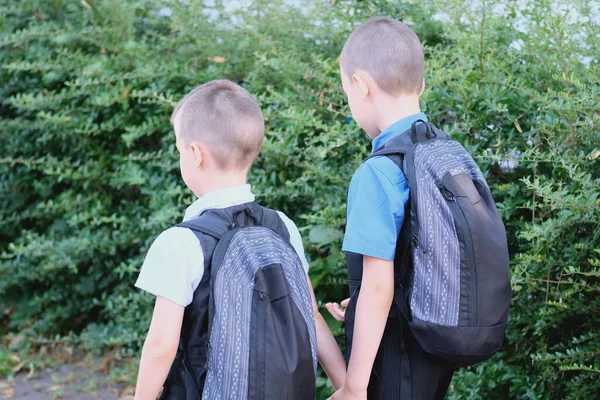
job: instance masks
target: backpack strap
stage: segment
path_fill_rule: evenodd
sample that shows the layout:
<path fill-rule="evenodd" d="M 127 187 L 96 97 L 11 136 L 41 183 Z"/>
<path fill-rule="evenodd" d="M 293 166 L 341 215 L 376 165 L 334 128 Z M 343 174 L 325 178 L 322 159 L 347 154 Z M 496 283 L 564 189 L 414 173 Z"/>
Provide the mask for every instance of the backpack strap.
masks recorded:
<path fill-rule="evenodd" d="M 261 221 L 261 225 L 272 230 L 280 236 L 287 242 L 291 245 L 291 241 L 290 234 L 287 227 L 277 212 L 274 210 L 263 207 L 263 216 Z"/>
<path fill-rule="evenodd" d="M 407 301 L 406 302 L 405 292 L 401 284 L 394 292 L 394 302 L 401 314 L 406 320 L 410 322 L 412 318 Z"/>
<path fill-rule="evenodd" d="M 369 157 L 367 159 L 380 156 L 387 156 L 395 162 L 394 158 L 389 156 L 398 155 L 404 155 L 413 148 L 415 144 L 434 139 L 451 139 L 448 135 L 436 127 L 430 122 L 419 119 L 412 124 L 410 129 L 398 136 L 392 139 L 378 149 Z M 401 164 L 399 167 L 404 171 Z"/>
<path fill-rule="evenodd" d="M 210 212 L 213 210 L 207 210 L 207 211 L 196 217 L 178 224 L 174 226 L 192 230 L 194 232 L 204 234 L 214 239 L 218 245 L 218 243 L 223 235 L 231 229 L 231 222 L 226 219 L 223 214 Z M 187 363 L 187 359 L 185 355 L 185 347 L 184 349 L 182 338 L 180 338 L 178 349 L 178 355 L 186 367 L 191 370 Z M 208 328 L 208 332 L 210 332 L 212 327 L 212 322 L 214 315 L 214 308 L 210 300 L 209 302 L 208 313 L 209 317 Z M 210 343 L 209 339 L 206 343 L 206 362 L 204 366 L 208 371 L 208 367 L 210 348 Z M 212 281 L 210 285 L 212 293 Z M 199 245 L 202 246 L 202 240 Z"/>
<path fill-rule="evenodd" d="M 218 240 L 228 231 L 232 228 L 232 224 L 228 221 L 220 216 L 219 214 L 207 212 L 195 218 L 176 225 L 176 227 L 188 228 L 188 229 L 208 235 Z"/>
<path fill-rule="evenodd" d="M 363 162 L 375 157 L 387 156 L 389 158 L 404 172 L 403 158 L 410 151 L 414 144 L 410 136 L 410 130 L 392 139 L 379 148 Z"/>

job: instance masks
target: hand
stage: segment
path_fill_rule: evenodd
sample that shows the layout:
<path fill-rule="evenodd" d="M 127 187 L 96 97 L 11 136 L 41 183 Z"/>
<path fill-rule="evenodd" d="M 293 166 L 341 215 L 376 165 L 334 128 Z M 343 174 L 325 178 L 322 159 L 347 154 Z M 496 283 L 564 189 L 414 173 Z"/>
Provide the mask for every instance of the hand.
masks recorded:
<path fill-rule="evenodd" d="M 344 386 L 333 394 L 328 400 L 367 400 L 367 393 L 365 389 L 365 391 L 357 392 L 352 391 Z"/>
<path fill-rule="evenodd" d="M 345 318 L 345 310 L 343 311 L 338 303 L 326 303 L 326 307 L 329 312 L 336 320 L 340 322 L 344 322 Z M 341 307 L 346 308 L 347 308 L 350 299 L 346 299 L 341 302 Z"/>

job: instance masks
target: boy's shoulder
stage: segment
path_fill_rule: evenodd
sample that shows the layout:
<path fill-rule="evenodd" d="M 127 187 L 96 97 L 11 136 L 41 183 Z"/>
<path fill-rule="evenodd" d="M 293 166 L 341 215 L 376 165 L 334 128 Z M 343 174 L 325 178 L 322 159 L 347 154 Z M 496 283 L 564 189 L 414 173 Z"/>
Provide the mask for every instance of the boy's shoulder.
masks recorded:
<path fill-rule="evenodd" d="M 277 210 L 272 210 L 275 211 L 278 216 L 281 220 L 286 228 L 291 237 L 292 233 L 298 231 L 299 233 L 297 226 L 284 212 Z"/>
<path fill-rule="evenodd" d="M 385 156 L 377 156 L 368 159 L 361 163 L 361 164 L 354 173 L 351 184 L 360 184 L 362 180 L 371 181 L 378 181 L 380 180 L 393 185 L 396 185 L 405 181 L 406 179 L 401 169 L 389 158 Z"/>
<path fill-rule="evenodd" d="M 283 223 L 286 228 L 289 235 L 289 239 L 290 243 L 298 255 L 301 261 L 304 268 L 305 272 L 308 272 L 309 264 L 305 256 L 303 244 L 302 240 L 301 235 L 297 226 L 286 214 L 281 211 L 274 210 L 277 214 Z"/>
<path fill-rule="evenodd" d="M 405 207 L 409 199 L 410 191 L 405 177 L 401 170 L 390 158 L 383 156 L 370 158 L 362 163 L 355 173 L 350 184 L 347 200 L 347 212 L 346 229 L 342 249 L 345 252 L 355 253 L 388 260 L 394 260 L 396 243 L 400 227 L 402 226 Z"/>
<path fill-rule="evenodd" d="M 185 307 L 192 301 L 193 292 L 203 274 L 204 266 L 204 256 L 197 237 L 191 230 L 175 226 L 167 229 L 160 233 L 148 250 L 135 286 L 156 296 L 160 296 Z"/>
<path fill-rule="evenodd" d="M 153 251 L 167 250 L 171 252 L 188 248 L 198 248 L 198 240 L 195 234 L 189 229 L 177 226 L 172 226 L 162 231 L 155 239 L 150 248 L 148 253 L 149 255 Z"/>

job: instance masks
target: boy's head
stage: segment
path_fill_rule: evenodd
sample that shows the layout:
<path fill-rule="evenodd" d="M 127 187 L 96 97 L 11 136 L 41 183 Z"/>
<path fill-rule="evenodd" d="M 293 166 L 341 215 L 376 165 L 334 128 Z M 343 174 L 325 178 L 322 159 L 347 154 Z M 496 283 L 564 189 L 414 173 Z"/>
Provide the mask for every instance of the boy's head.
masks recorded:
<path fill-rule="evenodd" d="M 186 184 L 196 195 L 200 196 L 221 186 L 227 186 L 229 176 L 232 181 L 244 179 L 259 153 L 264 135 L 264 119 L 258 104 L 252 95 L 240 86 L 228 80 L 215 80 L 199 86 L 186 95 L 175 107 L 171 120 L 175 130 L 177 146 L 180 153 L 180 165 L 182 176 Z"/>
<path fill-rule="evenodd" d="M 418 99 L 424 88 L 424 58 L 422 45 L 414 32 L 404 24 L 392 18 L 386 17 L 372 17 L 361 25 L 350 35 L 343 48 L 340 58 L 340 69 L 342 81 L 354 119 L 372 138 L 379 133 L 376 118 L 382 101 L 390 101 L 402 97 L 416 99 L 418 105 Z"/>

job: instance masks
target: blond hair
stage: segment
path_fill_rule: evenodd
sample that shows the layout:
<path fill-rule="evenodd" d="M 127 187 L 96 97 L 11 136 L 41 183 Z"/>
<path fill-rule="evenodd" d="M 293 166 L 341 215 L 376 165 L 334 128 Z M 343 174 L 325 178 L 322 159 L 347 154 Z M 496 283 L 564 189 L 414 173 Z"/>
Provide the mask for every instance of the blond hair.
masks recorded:
<path fill-rule="evenodd" d="M 264 119 L 258 103 L 250 93 L 240 86 L 230 80 L 216 80 L 201 85 L 190 92 L 178 103 L 173 112 L 171 120 L 177 134 L 187 144 L 195 140 L 205 145 L 216 161 L 218 166 L 223 169 L 245 169 L 249 170 L 259 153 L 264 135 Z"/>
<path fill-rule="evenodd" d="M 363 70 L 370 74 L 381 89 L 387 93 L 393 95 L 417 93 L 421 91 L 424 77 L 424 58 L 422 46 L 416 34 L 406 25 L 390 17 L 372 17 L 355 29 L 347 40 L 343 48 L 340 59 L 340 65 L 344 73 L 351 77 L 357 69 Z"/>

